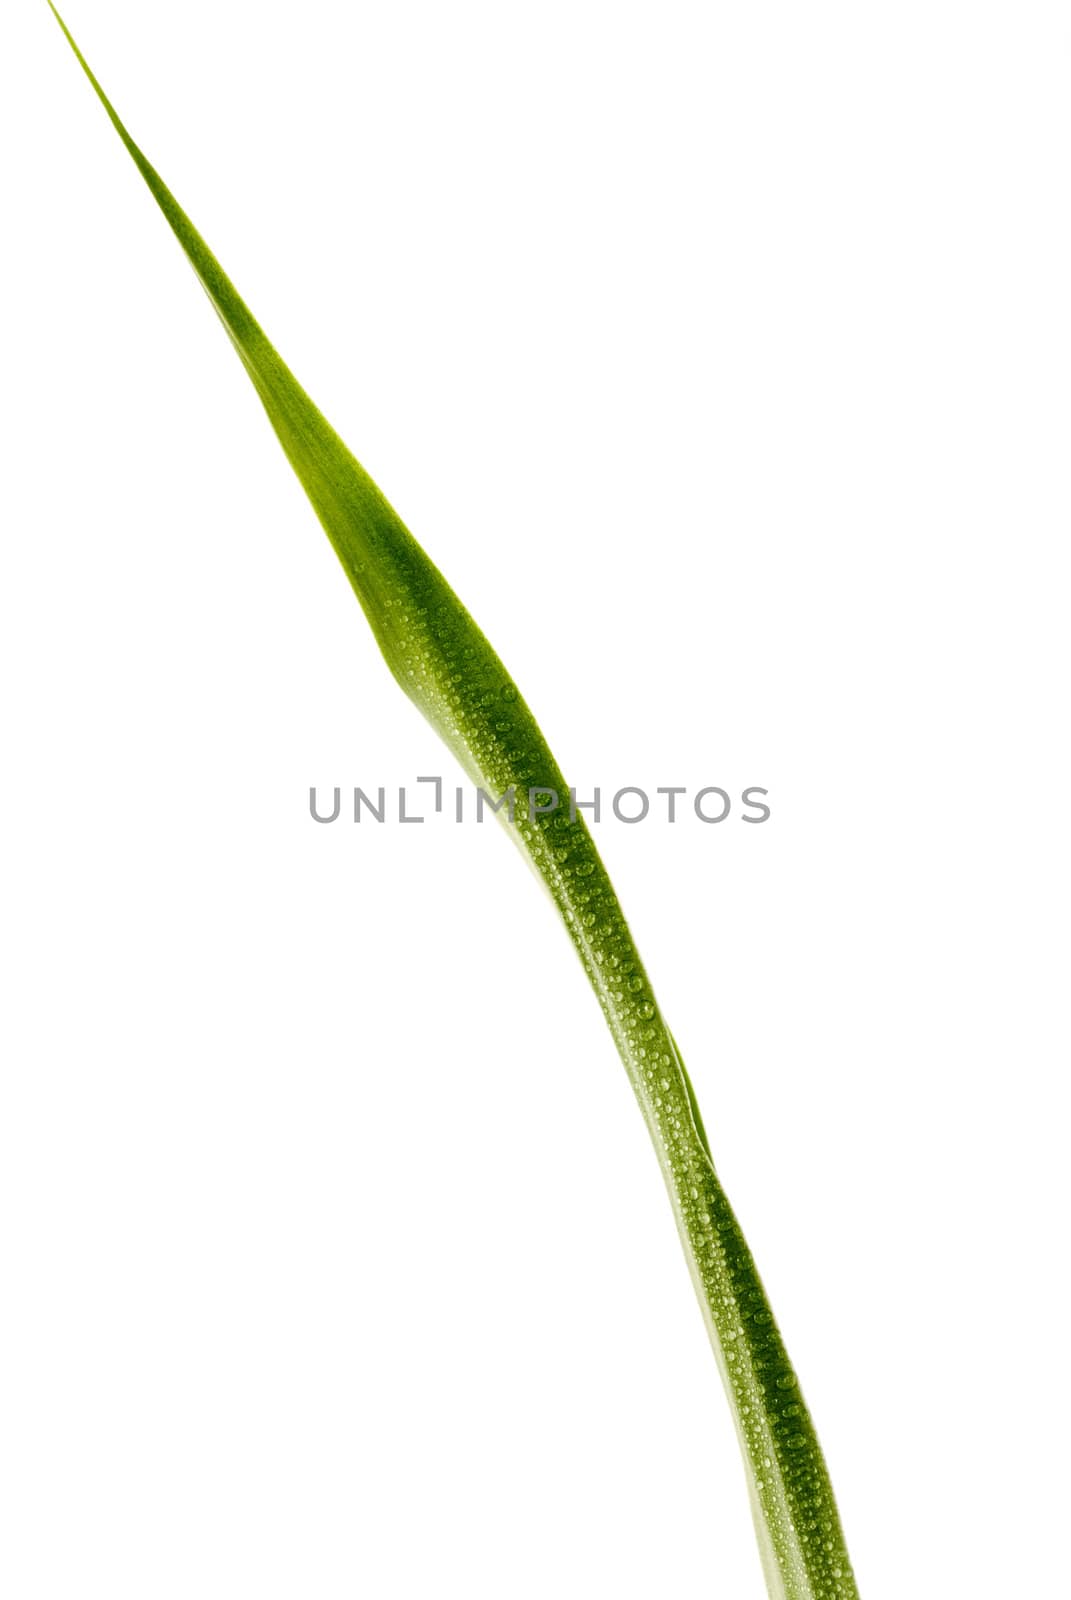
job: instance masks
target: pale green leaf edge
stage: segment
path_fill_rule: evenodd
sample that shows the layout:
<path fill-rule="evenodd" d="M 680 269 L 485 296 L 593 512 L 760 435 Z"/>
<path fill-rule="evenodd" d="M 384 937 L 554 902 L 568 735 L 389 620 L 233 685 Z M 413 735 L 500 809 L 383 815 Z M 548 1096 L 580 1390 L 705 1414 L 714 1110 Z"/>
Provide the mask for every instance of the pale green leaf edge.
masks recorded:
<path fill-rule="evenodd" d="M 496 798 L 516 789 L 517 821 L 504 823 L 552 896 L 597 995 L 645 1118 L 669 1190 L 686 1257 L 728 1395 L 742 1449 L 767 1588 L 773 1600 L 855 1600 L 858 1594 L 820 1445 L 744 1237 L 714 1170 L 691 1085 L 588 829 L 562 810 L 529 821 L 524 800 L 529 787 L 547 787 L 565 796 L 567 785 L 528 707 L 485 637 L 392 508 L 283 363 L 201 237 L 120 121 L 51 0 L 51 9 L 113 124 L 195 270 L 259 395 L 269 419 L 353 586 L 392 673 L 476 782 Z"/>

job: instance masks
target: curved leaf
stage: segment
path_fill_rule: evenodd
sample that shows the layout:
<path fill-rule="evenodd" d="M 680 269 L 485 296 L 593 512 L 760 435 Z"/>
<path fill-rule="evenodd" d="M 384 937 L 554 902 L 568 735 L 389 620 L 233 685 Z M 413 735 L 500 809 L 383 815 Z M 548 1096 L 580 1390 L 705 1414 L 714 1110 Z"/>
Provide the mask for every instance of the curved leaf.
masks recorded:
<path fill-rule="evenodd" d="M 185 252 L 248 373 L 280 442 L 334 547 L 394 676 L 475 781 L 496 799 L 516 793 L 516 820 L 503 809 L 500 818 L 551 894 L 602 1008 L 648 1127 L 666 1181 L 687 1259 L 738 1429 L 769 1594 L 781 1600 L 852 1600 L 857 1594 L 820 1445 L 747 1244 L 716 1174 L 690 1082 L 587 826 L 563 810 L 531 816 L 526 797 L 536 787 L 565 795 L 569 788 L 524 699 L 492 647 L 438 570 L 284 364 L 196 229 L 122 124 L 53 6 L 54 13 L 118 133 Z"/>

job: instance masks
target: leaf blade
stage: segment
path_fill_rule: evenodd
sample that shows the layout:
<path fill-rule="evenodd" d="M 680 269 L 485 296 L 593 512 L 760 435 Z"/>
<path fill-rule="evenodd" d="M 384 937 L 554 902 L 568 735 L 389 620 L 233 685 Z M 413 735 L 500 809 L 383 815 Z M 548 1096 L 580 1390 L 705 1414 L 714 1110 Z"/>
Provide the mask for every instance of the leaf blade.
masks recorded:
<path fill-rule="evenodd" d="M 774 1600 L 858 1600 L 855 1584 L 821 1448 L 747 1243 L 714 1169 L 695 1094 L 589 830 L 580 815 L 534 815 L 522 804 L 521 819 L 506 826 L 551 895 L 596 994 L 644 1115 L 669 1192 L 692 1279 L 723 1378 L 742 1450 L 767 1586 Z M 541 731 L 501 660 L 443 576 L 283 362 L 204 240 L 121 122 L 54 5 L 47 1 L 107 114 L 189 260 L 247 371 L 276 435 L 332 544 L 394 676 L 476 782 L 496 799 L 541 787 L 565 796 L 569 787 Z"/>

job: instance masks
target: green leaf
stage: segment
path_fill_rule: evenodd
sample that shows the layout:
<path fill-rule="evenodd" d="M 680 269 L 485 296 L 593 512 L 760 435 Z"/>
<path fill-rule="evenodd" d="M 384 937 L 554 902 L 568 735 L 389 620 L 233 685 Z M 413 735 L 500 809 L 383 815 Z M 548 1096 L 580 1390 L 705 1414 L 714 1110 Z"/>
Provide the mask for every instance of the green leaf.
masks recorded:
<path fill-rule="evenodd" d="M 541 787 L 566 797 L 569 788 L 522 695 L 499 658 L 446 581 L 284 364 L 204 241 L 119 119 L 53 5 L 54 13 L 120 137 L 185 252 L 239 355 L 278 438 L 344 568 L 392 673 L 475 781 L 495 801 L 515 795 L 515 817 L 505 807 L 497 814 L 548 889 L 602 1008 L 648 1127 L 669 1191 L 690 1271 L 726 1388 L 740 1440 L 769 1594 L 782 1600 L 852 1600 L 857 1592 L 818 1439 L 746 1241 L 715 1172 L 693 1090 L 602 862 L 582 817 L 563 806 L 544 815 L 529 814 L 528 792 Z"/>

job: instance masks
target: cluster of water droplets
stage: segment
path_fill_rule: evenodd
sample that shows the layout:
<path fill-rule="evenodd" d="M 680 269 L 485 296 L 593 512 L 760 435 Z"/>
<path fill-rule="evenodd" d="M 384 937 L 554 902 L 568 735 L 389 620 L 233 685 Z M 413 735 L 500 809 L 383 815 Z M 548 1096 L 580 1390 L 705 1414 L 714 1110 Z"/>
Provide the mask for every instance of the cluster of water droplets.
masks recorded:
<path fill-rule="evenodd" d="M 814 1431 L 746 1241 L 715 1173 L 692 1110 L 686 1078 L 621 910 L 586 824 L 566 808 L 530 816 L 527 789 L 544 786 L 564 796 L 568 788 L 532 716 L 496 655 L 436 572 L 410 573 L 385 605 L 385 654 L 403 687 L 493 799 L 515 789 L 514 836 L 548 886 L 593 985 L 652 1131 L 709 1321 L 726 1385 L 731 1392 L 752 1477 L 790 1594 L 807 1594 L 817 1600 L 854 1600 L 857 1592 L 844 1550 L 832 1494 Z"/>

